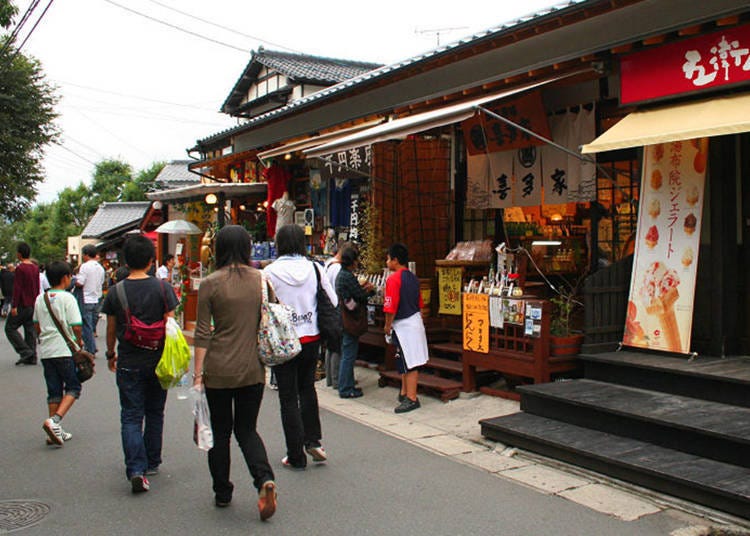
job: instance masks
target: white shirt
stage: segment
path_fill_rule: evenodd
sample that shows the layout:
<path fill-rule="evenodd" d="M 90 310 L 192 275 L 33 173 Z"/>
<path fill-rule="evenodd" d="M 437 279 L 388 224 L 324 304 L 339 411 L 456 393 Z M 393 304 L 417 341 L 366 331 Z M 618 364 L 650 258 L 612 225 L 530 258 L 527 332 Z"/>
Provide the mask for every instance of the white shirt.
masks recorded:
<path fill-rule="evenodd" d="M 36 298 L 33 321 L 38 324 L 40 329 L 38 354 L 41 359 L 72 356 L 71 352 L 51 317 L 42 294 Z M 81 315 L 76 298 L 71 293 L 62 290 L 52 289 L 48 293 L 53 311 L 72 341 L 76 339 L 71 326 L 82 324 Z"/>
<path fill-rule="evenodd" d="M 45 291 L 51 288 L 45 273 L 41 271 L 39 275 L 40 279 L 40 288 L 39 295 L 43 295 Z"/>
<path fill-rule="evenodd" d="M 105 271 L 99 262 L 93 259 L 82 264 L 79 270 L 77 281 L 82 284 L 83 292 L 83 298 L 84 304 L 96 304 L 102 296 L 102 291 L 105 279 Z"/>
<path fill-rule="evenodd" d="M 273 201 L 272 208 L 277 212 L 276 233 L 284 225 L 293 223 L 295 209 L 296 207 L 295 203 L 287 198 L 286 201 L 283 197 Z"/>
<path fill-rule="evenodd" d="M 334 291 L 336 287 L 336 279 L 342 267 L 341 263 L 337 261 L 326 262 L 325 271 L 326 275 Z"/>
<path fill-rule="evenodd" d="M 169 268 L 165 265 L 160 265 L 156 272 L 156 274 L 157 278 L 171 281 L 171 276 Z"/>

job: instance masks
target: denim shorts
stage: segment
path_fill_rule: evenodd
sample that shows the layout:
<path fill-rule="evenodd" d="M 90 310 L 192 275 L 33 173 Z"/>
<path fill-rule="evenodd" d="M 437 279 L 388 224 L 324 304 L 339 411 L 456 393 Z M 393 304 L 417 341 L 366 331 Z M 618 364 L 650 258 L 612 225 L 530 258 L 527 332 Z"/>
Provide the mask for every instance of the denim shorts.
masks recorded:
<path fill-rule="evenodd" d="M 59 357 L 55 358 L 46 358 L 41 360 L 43 366 L 48 395 L 47 400 L 48 403 L 60 403 L 64 395 L 70 395 L 77 399 L 80 397 L 81 389 L 81 384 L 77 377 L 74 361 L 72 357 Z"/>

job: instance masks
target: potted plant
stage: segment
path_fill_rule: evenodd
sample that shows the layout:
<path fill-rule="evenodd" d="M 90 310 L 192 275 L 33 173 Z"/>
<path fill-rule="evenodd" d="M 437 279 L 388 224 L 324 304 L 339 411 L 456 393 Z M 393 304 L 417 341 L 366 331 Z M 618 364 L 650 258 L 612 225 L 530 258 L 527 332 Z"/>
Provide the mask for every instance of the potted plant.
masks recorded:
<path fill-rule="evenodd" d="M 552 315 L 550 325 L 550 357 L 574 356 L 579 353 L 584 338 L 583 334 L 573 329 L 572 324 L 572 316 L 577 307 L 582 305 L 577 298 L 577 292 L 578 284 L 574 285 L 565 284 L 560 286 L 557 290 L 558 294 L 550 300 L 552 304 Z"/>

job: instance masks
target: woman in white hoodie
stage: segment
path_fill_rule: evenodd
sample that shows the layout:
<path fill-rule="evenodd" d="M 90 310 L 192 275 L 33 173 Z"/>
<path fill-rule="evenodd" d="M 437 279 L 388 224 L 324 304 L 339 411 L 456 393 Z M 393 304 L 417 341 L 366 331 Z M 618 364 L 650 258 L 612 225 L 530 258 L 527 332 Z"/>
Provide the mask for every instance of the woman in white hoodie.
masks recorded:
<path fill-rule="evenodd" d="M 335 307 L 338 302 L 336 294 L 322 269 L 306 257 L 305 235 L 303 229 L 296 224 L 282 226 L 275 234 L 278 259 L 264 269 L 278 299 L 295 310 L 294 327 L 302 345 L 302 351 L 295 358 L 274 368 L 278 386 L 281 414 L 287 449 L 287 455 L 281 460 L 284 466 L 303 470 L 307 464 L 306 451 L 315 462 L 324 462 L 328 458 L 320 442 L 322 438 L 317 396 L 314 384 L 316 367 L 320 351 L 320 335 L 317 322 L 317 280 L 315 270 L 319 271 L 321 284 Z"/>

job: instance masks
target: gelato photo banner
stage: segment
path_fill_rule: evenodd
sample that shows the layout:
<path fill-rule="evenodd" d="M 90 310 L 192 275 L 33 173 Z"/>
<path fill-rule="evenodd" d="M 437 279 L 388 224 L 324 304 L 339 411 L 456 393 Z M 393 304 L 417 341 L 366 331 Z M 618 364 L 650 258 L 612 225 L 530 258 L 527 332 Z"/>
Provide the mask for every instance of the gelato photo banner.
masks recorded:
<path fill-rule="evenodd" d="M 700 240 L 706 166 L 708 154 L 708 138 L 703 138 L 645 146 L 635 250 L 625 330 L 623 340 L 624 345 L 674 353 L 690 354 L 690 347 L 698 255 Z"/>

